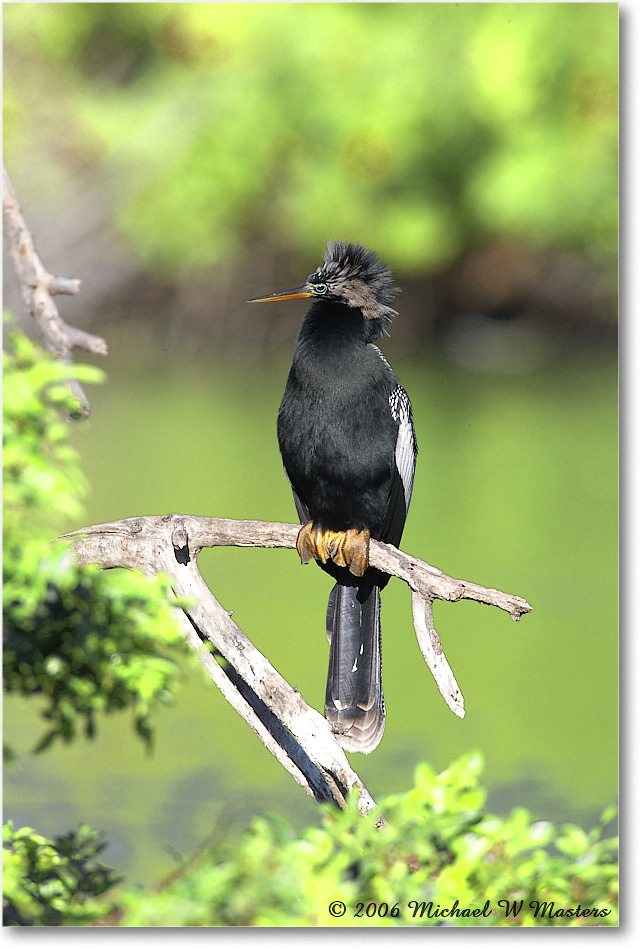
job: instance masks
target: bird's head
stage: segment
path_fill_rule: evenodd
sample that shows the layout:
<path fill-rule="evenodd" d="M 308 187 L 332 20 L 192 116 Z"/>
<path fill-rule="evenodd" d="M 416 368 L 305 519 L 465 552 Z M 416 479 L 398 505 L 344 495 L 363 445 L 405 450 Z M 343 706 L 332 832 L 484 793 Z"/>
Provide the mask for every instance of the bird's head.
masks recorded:
<path fill-rule="evenodd" d="M 363 318 L 387 322 L 397 313 L 391 306 L 398 288 L 393 287 L 390 269 L 380 261 L 377 254 L 363 245 L 329 240 L 322 265 L 311 274 L 303 286 L 253 299 L 248 302 L 265 302 L 313 297 L 330 301 L 361 310 Z"/>

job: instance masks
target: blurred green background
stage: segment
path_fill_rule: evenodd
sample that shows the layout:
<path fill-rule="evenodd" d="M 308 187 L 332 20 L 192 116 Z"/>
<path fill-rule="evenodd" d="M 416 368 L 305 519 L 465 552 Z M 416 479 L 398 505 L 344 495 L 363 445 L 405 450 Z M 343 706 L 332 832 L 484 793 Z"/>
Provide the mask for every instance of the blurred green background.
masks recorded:
<path fill-rule="evenodd" d="M 296 517 L 276 444 L 275 420 L 303 307 L 293 303 L 262 309 L 246 306 L 246 298 L 299 283 L 318 265 L 328 237 L 367 242 L 391 265 L 402 293 L 385 351 L 412 397 L 420 451 L 414 496 L 402 547 L 450 573 L 525 596 L 535 609 L 516 626 L 504 614 L 472 604 L 436 604 L 437 627 L 467 703 L 463 722 L 447 710 L 416 648 L 407 588 L 392 581 L 383 598 L 384 670 L 388 723 L 382 744 L 372 756 L 351 758 L 375 797 L 408 787 L 418 760 L 442 768 L 473 746 L 484 751 L 492 809 L 528 805 L 537 816 L 588 824 L 617 793 L 617 4 L 4 4 L 5 162 L 47 268 L 84 281 L 80 296 L 60 301 L 64 317 L 109 339 L 108 383 L 91 391 L 92 418 L 72 435 L 92 486 L 87 523 L 167 511 L 284 521 Z M 28 752 L 42 731 L 34 702 L 5 701 L 5 736 L 22 754 L 22 770 L 5 776 L 5 815 L 50 835 L 87 820 L 110 838 L 106 859 L 138 882 L 156 880 L 212 831 L 222 834 L 265 807 L 308 821 L 317 810 L 196 670 L 189 669 L 176 707 L 159 711 L 155 753 L 147 757 L 124 715 L 100 723 L 98 738 L 33 756 Z M 205 579 L 250 638 L 317 709 L 323 702 L 327 656 L 324 622 L 329 581 L 314 565 L 302 569 L 292 552 L 218 550 L 200 555 Z M 5 301 L 23 320 L 13 274 L 5 265 Z"/>

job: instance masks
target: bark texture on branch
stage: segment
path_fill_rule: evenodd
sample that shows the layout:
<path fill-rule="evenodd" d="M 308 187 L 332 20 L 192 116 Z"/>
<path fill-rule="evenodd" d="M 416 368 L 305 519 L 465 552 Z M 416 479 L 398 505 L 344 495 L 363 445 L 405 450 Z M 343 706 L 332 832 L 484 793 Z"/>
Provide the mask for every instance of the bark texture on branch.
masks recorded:
<path fill-rule="evenodd" d="M 202 579 L 195 560 L 203 547 L 224 546 L 294 548 L 300 525 L 191 516 L 174 514 L 160 517 L 140 517 L 87 527 L 65 536 L 74 542 L 76 560 L 80 565 L 95 564 L 103 568 L 126 567 L 150 575 L 162 573 L 169 576 L 176 595 L 190 604 L 177 612 L 189 644 L 198 649 L 202 665 L 223 694 L 293 777 L 319 800 L 333 800 L 343 806 L 347 792 L 358 788 L 360 811 L 365 814 L 377 806 L 349 762 L 325 718 L 309 706 L 259 652 L 225 611 Z M 432 619 L 433 599 L 452 601 L 468 599 L 502 608 L 516 621 L 532 609 L 523 598 L 449 577 L 441 571 L 386 544 L 370 540 L 370 564 L 402 579 L 411 587 L 415 628 L 421 652 L 449 708 L 460 717 L 464 716 L 463 698 L 447 661 Z M 202 650 L 202 643 L 210 644 L 210 651 Z"/>
<path fill-rule="evenodd" d="M 80 280 L 52 275 L 44 266 L 37 252 L 34 240 L 28 228 L 7 172 L 3 166 L 3 229 L 9 252 L 14 266 L 25 307 L 36 322 L 48 350 L 58 359 L 71 367 L 73 348 L 78 347 L 94 354 L 107 355 L 107 345 L 104 339 L 69 325 L 61 318 L 53 297 L 61 294 L 76 295 L 80 288 Z M 80 416 L 89 416 L 90 404 L 79 381 L 70 372 L 69 385 L 80 404 Z"/>
<path fill-rule="evenodd" d="M 347 759 L 324 717 L 306 704 L 299 692 L 291 687 L 249 640 L 205 584 L 197 567 L 196 555 L 206 544 L 196 528 L 200 522 L 214 522 L 218 519 L 194 519 L 187 516 L 170 515 L 163 517 L 143 517 L 93 526 L 67 536 L 75 541 L 76 559 L 79 565 L 96 564 L 103 568 L 124 567 L 138 570 L 147 575 L 163 573 L 170 578 L 174 593 L 189 604 L 180 610 L 183 615 L 181 623 L 190 645 L 196 648 L 203 667 L 225 697 L 281 763 L 308 792 L 320 801 L 334 801 L 344 807 L 347 792 L 358 789 L 360 811 L 365 815 L 377 806 Z"/>

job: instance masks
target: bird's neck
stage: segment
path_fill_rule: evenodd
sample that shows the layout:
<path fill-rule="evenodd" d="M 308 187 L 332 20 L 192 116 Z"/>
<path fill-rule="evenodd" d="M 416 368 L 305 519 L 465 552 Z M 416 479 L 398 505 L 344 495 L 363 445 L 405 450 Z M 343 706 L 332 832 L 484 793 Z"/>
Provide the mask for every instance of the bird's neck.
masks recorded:
<path fill-rule="evenodd" d="M 299 332 L 295 352 L 295 360 L 299 357 L 311 358 L 315 355 L 322 359 L 335 358 L 353 358 L 356 351 L 383 335 L 386 320 L 372 319 L 365 319 L 358 308 L 352 308 L 338 302 L 317 300 L 313 302 L 306 315 Z"/>

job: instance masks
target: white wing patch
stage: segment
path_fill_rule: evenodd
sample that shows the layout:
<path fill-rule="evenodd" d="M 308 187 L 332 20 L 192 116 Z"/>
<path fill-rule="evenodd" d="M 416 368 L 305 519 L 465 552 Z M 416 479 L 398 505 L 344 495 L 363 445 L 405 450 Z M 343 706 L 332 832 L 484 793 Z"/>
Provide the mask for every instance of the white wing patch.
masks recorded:
<path fill-rule="evenodd" d="M 417 452 L 417 445 L 414 429 L 411 404 L 408 395 L 401 385 L 397 385 L 388 398 L 392 416 L 399 426 L 395 452 L 395 462 L 402 482 L 407 513 L 412 493 Z"/>

